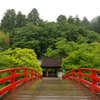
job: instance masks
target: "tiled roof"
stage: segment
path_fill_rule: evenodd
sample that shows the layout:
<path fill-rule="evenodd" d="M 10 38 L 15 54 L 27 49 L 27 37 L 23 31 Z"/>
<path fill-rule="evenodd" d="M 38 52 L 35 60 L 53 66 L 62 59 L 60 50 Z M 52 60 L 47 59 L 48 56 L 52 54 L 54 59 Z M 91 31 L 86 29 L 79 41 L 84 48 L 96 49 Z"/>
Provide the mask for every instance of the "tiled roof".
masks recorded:
<path fill-rule="evenodd" d="M 62 63 L 62 58 L 60 57 L 43 57 L 41 61 L 41 66 L 42 68 L 51 67 L 62 67 L 60 66 Z"/>

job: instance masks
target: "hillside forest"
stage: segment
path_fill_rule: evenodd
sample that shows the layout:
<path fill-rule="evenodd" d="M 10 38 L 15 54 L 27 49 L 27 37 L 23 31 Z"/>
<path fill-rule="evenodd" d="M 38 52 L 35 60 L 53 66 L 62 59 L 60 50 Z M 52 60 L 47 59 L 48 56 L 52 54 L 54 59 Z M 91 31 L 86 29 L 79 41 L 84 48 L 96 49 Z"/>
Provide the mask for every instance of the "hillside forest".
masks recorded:
<path fill-rule="evenodd" d="M 30 67 L 35 69 L 41 73 L 41 69 L 42 70 L 40 66 L 37 62 L 43 57 L 63 57 L 62 69 L 66 70 L 65 71 L 65 72 L 71 69 L 76 68 L 91 68 L 100 69 L 100 18 L 99 16 L 97 22 L 92 23 L 91 24 L 85 16 L 81 21 L 77 14 L 76 17 L 70 16 L 67 19 L 65 15 L 59 15 L 56 20 L 56 22 L 53 22 L 45 21 L 39 17 L 39 13 L 37 9 L 33 8 L 26 17 L 20 10 L 16 15 L 16 11 L 13 9 L 9 9 L 5 12 L 0 24 L 0 69 L 14 68 L 17 67 Z"/>

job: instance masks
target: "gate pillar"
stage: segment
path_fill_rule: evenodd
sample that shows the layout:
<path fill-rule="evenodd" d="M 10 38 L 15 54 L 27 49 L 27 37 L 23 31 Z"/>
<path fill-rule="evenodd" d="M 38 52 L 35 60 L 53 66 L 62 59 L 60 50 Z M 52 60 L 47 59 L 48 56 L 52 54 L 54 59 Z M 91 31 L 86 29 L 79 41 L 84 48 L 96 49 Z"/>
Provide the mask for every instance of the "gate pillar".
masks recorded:
<path fill-rule="evenodd" d="M 46 71 L 46 75 L 48 78 L 48 67 Z"/>
<path fill-rule="evenodd" d="M 58 76 L 58 67 L 57 69 L 57 78 Z"/>

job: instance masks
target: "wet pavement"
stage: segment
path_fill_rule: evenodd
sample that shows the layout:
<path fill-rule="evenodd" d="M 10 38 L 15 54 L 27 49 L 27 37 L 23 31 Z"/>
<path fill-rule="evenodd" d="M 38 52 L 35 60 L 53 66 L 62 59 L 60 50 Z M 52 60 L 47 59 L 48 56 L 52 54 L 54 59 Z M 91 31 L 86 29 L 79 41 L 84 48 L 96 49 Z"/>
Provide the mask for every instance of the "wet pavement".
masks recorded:
<path fill-rule="evenodd" d="M 96 94 L 87 88 L 82 85 L 79 84 L 75 82 L 70 80 L 71 81 L 67 80 L 62 80 L 55 78 L 44 78 L 43 80 L 39 80 L 35 81 L 35 80 L 28 82 L 26 83 L 28 84 L 24 84 L 15 89 L 11 92 L 8 93 L 1 98 L 0 99 L 1 100 L 100 100 L 100 97 Z"/>

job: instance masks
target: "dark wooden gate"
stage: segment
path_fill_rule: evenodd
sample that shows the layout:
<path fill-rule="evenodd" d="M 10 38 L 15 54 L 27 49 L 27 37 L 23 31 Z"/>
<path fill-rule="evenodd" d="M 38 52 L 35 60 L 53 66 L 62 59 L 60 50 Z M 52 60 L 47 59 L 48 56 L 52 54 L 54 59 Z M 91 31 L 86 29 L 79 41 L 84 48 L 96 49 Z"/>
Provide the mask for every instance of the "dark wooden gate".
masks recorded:
<path fill-rule="evenodd" d="M 60 66 L 62 63 L 62 57 L 43 57 L 41 61 L 41 66 L 43 69 L 43 76 L 46 77 L 44 76 L 49 77 L 58 77 L 58 72 L 59 70 L 58 69 L 62 67 Z M 55 69 L 53 74 L 53 72 L 51 72 L 50 74 L 49 69 Z M 55 73 L 55 71 L 56 71 L 56 72 Z M 52 74 L 51 75 L 51 73 L 52 73 Z"/>

